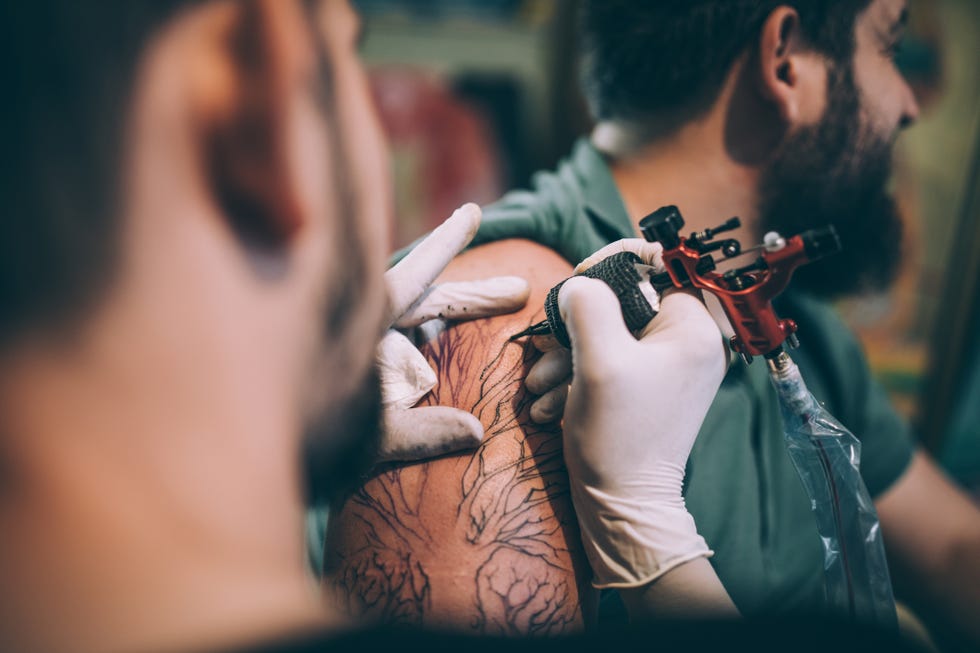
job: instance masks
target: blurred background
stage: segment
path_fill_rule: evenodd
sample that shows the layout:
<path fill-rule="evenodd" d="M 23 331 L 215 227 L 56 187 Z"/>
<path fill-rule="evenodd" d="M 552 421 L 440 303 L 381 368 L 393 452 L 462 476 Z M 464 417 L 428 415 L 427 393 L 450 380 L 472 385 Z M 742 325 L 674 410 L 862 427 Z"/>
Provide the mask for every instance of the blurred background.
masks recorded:
<path fill-rule="evenodd" d="M 591 126 L 577 87 L 576 0 L 355 0 L 367 26 L 362 50 L 393 151 L 398 215 L 393 240 L 397 247 L 408 243 L 441 221 L 466 200 L 487 204 L 510 188 L 527 186 L 534 170 L 552 167 Z M 863 340 L 873 369 L 899 408 L 915 425 L 923 443 L 959 481 L 980 497 L 980 266 L 980 52 L 980 0 L 910 0 L 911 24 L 898 62 L 916 92 L 922 110 L 919 124 L 900 138 L 893 184 L 906 219 L 907 251 L 901 278 L 889 293 L 842 302 L 838 308 Z"/>

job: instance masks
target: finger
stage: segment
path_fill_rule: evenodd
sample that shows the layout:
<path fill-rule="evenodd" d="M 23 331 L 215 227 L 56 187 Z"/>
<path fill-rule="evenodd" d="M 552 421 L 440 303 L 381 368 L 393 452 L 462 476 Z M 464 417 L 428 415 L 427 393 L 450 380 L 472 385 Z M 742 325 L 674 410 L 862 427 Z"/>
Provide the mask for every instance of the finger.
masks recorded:
<path fill-rule="evenodd" d="M 467 282 L 447 282 L 430 287 L 417 302 L 405 311 L 394 325 L 400 328 L 409 328 L 433 319 L 475 319 L 513 312 L 521 308 L 526 304 L 530 290 L 528 282 L 520 277 L 507 276 Z"/>
<path fill-rule="evenodd" d="M 731 361 L 731 354 L 728 344 L 714 319 L 698 293 L 682 291 L 664 294 L 661 311 L 655 322 L 664 319 L 649 335 L 644 336 L 643 341 L 647 342 L 651 338 L 657 338 L 660 345 L 673 348 L 676 352 L 683 352 L 684 363 L 689 371 L 701 370 L 701 377 L 705 383 L 710 384 L 716 379 L 720 382 Z"/>
<path fill-rule="evenodd" d="M 606 258 L 615 254 L 628 251 L 638 255 L 643 262 L 655 268 L 659 272 L 665 270 L 662 259 L 663 248 L 660 243 L 649 242 L 638 238 L 618 240 L 602 248 L 585 259 L 575 267 L 572 274 L 579 274 L 587 270 Z"/>
<path fill-rule="evenodd" d="M 401 316 L 409 307 L 413 305 L 454 257 L 472 240 L 479 226 L 481 218 L 481 209 L 475 204 L 470 203 L 459 208 L 394 267 L 386 272 L 385 277 L 391 309 L 392 321 Z"/>
<path fill-rule="evenodd" d="M 384 405 L 402 408 L 409 408 L 414 405 L 437 384 L 437 377 L 435 372 L 421 353 L 409 339 L 397 331 L 389 330 L 382 339 L 377 348 L 376 359 L 381 385 L 382 398 Z"/>
<path fill-rule="evenodd" d="M 670 288 L 662 294 L 660 311 L 655 319 L 650 322 L 638 335 L 638 340 L 644 340 L 651 336 L 661 336 L 666 332 L 681 330 L 685 324 L 695 327 L 703 325 L 705 318 L 710 319 L 710 315 L 704 305 L 700 291 L 696 289 L 682 289 Z"/>
<path fill-rule="evenodd" d="M 734 334 L 734 329 L 725 312 L 719 299 L 712 292 L 706 292 L 703 296 L 704 302 L 708 310 L 722 334 L 726 340 L 730 339 Z"/>
<path fill-rule="evenodd" d="M 563 384 L 554 388 L 543 395 L 532 404 L 530 411 L 530 416 L 533 422 L 539 424 L 544 424 L 556 421 L 562 418 L 568 394 L 568 383 Z"/>
<path fill-rule="evenodd" d="M 572 374 L 572 359 L 571 352 L 563 347 L 545 353 L 531 368 L 525 378 L 525 387 L 534 394 L 542 395 L 568 381 L 568 377 Z"/>
<path fill-rule="evenodd" d="M 412 340 L 418 346 L 433 342 L 449 327 L 444 320 L 435 319 L 420 324 L 409 331 Z"/>
<path fill-rule="evenodd" d="M 583 277 L 573 277 L 564 283 L 558 295 L 558 306 L 571 341 L 576 377 L 581 369 L 590 374 L 603 370 L 603 360 L 619 348 L 628 348 L 634 340 L 623 320 L 620 304 L 612 290 L 604 282 Z"/>
<path fill-rule="evenodd" d="M 384 411 L 385 429 L 379 446 L 378 461 L 409 461 L 422 459 L 479 446 L 482 441 L 484 430 L 478 419 L 470 413 L 450 407 L 436 406 L 403 410 L 393 409 Z"/>

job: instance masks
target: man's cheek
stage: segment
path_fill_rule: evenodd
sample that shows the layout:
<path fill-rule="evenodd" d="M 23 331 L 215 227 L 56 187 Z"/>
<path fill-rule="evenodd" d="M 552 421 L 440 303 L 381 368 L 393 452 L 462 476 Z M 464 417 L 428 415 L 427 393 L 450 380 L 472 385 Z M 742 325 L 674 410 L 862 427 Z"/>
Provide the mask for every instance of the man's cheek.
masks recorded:
<path fill-rule="evenodd" d="M 889 69 L 891 61 L 879 54 L 873 61 L 865 61 L 860 65 L 856 62 L 854 69 L 855 82 L 858 89 L 861 105 L 861 125 L 865 131 L 872 133 L 881 140 L 892 141 L 899 127 L 901 102 L 897 102 L 888 81 L 895 73 Z"/>

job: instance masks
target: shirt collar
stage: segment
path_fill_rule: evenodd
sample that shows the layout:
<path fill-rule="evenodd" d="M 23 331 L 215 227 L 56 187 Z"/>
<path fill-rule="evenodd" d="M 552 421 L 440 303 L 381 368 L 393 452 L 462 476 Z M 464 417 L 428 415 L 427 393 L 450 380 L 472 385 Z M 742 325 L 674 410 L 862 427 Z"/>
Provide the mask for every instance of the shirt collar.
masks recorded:
<path fill-rule="evenodd" d="M 583 137 L 577 141 L 573 150 L 571 163 L 580 183 L 585 206 L 591 216 L 612 228 L 624 238 L 635 237 L 635 230 L 614 180 L 608 163 L 603 154 L 598 151 L 588 138 Z"/>

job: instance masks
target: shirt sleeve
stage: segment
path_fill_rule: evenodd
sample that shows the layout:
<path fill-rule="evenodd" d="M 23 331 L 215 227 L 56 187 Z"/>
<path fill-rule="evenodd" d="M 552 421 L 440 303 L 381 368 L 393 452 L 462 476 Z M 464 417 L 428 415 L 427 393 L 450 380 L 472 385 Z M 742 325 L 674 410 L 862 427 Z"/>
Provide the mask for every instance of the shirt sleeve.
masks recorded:
<path fill-rule="evenodd" d="M 472 243 L 473 246 L 511 238 L 523 238 L 540 241 L 541 237 L 543 217 L 540 205 L 540 198 L 532 192 L 519 190 L 510 192 L 494 203 L 484 207 L 481 225 Z"/>
<path fill-rule="evenodd" d="M 532 180 L 532 190 L 518 190 L 509 192 L 496 202 L 484 208 L 483 220 L 472 245 L 513 238 L 530 239 L 555 251 L 574 264 L 577 260 L 574 255 L 581 225 L 579 221 L 583 203 L 581 184 L 568 164 L 563 163 L 556 172 L 542 171 L 535 174 Z"/>

